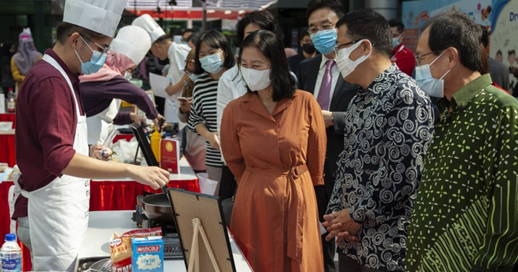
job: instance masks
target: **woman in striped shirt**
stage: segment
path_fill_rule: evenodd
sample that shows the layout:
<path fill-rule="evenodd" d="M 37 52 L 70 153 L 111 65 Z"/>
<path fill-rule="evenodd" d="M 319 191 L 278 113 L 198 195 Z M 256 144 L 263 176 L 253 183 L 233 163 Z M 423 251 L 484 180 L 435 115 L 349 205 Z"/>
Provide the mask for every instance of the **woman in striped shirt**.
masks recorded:
<path fill-rule="evenodd" d="M 235 61 L 229 43 L 223 34 L 214 30 L 210 30 L 202 33 L 196 45 L 195 62 L 195 74 L 201 74 L 195 83 L 188 125 L 189 129 L 193 130 L 200 134 L 206 141 L 207 148 L 205 164 L 209 179 L 217 181 L 218 185 L 214 195 L 218 195 L 223 163 L 222 164 L 219 142 L 217 127 L 217 115 L 216 108 L 218 83 L 219 79 L 224 72 L 235 65 Z"/>

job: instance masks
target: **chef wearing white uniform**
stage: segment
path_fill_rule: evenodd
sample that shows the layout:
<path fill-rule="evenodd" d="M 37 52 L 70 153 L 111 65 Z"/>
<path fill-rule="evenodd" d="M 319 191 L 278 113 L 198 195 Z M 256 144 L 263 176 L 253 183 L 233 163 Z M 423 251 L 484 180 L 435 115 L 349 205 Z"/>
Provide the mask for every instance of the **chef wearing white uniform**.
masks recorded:
<path fill-rule="evenodd" d="M 88 223 L 89 205 L 89 178 L 105 178 L 128 177 L 156 189 L 165 185 L 169 179 L 169 172 L 155 167 L 145 167 L 106 162 L 88 157 L 87 132 L 85 117 L 79 94 L 79 81 L 76 73 L 90 74 L 98 71 L 103 64 L 111 41 L 127 0 L 66 0 L 65 6 L 64 19 L 57 29 L 58 43 L 51 49 L 47 49 L 42 61 L 36 63 L 27 76 L 19 92 L 17 103 L 16 158 L 22 174 L 18 182 L 23 194 L 26 198 L 18 198 L 15 206 L 14 219 L 28 215 L 30 237 L 32 244 L 33 269 L 39 271 L 73 271 L 80 246 L 81 247 Z"/>
<path fill-rule="evenodd" d="M 159 59 L 163 60 L 169 57 L 170 65 L 168 75 L 171 81 L 171 84 L 174 85 L 179 82 L 184 74 L 185 60 L 188 54 L 191 49 L 188 45 L 175 43 L 168 38 L 163 30 L 150 15 L 144 14 L 134 20 L 131 24 L 140 27 L 147 31 L 151 39 L 152 43 L 151 50 L 154 56 L 158 57 Z M 175 99 L 182 94 L 179 92 L 166 99 L 164 111 L 164 116 L 169 123 L 180 123 L 180 128 L 182 128 L 186 125 L 182 122 L 180 122 L 177 116 L 177 110 L 179 107 L 179 102 Z"/>

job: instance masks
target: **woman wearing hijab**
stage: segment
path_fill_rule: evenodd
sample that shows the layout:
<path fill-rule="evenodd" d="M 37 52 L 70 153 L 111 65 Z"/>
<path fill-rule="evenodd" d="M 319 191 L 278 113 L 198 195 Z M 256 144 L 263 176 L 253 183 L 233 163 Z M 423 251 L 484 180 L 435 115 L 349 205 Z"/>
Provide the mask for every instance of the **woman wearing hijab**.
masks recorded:
<path fill-rule="evenodd" d="M 25 76 L 36 62 L 42 58 L 42 54 L 37 51 L 34 44 L 32 37 L 30 28 L 25 28 L 19 36 L 19 43 L 17 52 L 14 55 L 11 61 L 11 65 L 12 75 L 17 84 L 18 90 L 25 77 Z"/>
<path fill-rule="evenodd" d="M 111 44 L 111 50 L 107 55 L 106 61 L 102 68 L 96 73 L 89 75 L 80 76 L 80 86 L 81 96 L 87 117 L 88 133 L 88 144 L 94 144 L 98 143 L 102 144 L 108 135 L 112 124 L 122 125 L 134 122 L 140 123 L 145 122 L 145 119 L 132 112 L 120 112 L 119 107 L 122 100 L 137 106 L 146 113 L 146 117 L 152 120 L 158 125 L 159 119 L 163 118 L 157 111 L 153 103 L 145 91 L 137 87 L 129 82 L 132 72 L 145 56 L 151 46 L 151 42 L 148 34 L 141 28 L 134 26 L 126 26 L 120 30 L 116 37 Z"/>
<path fill-rule="evenodd" d="M 14 91 L 15 82 L 12 76 L 10 64 L 11 63 L 11 59 L 16 49 L 14 44 L 9 41 L 5 41 L 0 48 L 0 86 L 3 90 L 6 95 L 9 89 L 12 88 Z"/>

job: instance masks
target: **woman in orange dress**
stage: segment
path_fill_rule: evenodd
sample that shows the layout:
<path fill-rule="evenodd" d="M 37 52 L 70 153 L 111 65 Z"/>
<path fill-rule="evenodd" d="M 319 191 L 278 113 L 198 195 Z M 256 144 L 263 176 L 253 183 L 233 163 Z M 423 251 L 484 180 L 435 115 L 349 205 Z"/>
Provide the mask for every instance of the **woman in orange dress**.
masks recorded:
<path fill-rule="evenodd" d="M 223 113 L 221 129 L 221 147 L 227 163 L 237 180 L 238 186 L 230 228 L 237 243 L 256 272 L 291 271 L 319 272 L 324 270 L 316 200 L 313 185 L 323 185 L 323 168 L 325 157 L 326 140 L 325 127 L 319 104 L 310 93 L 295 89 L 295 80 L 290 74 L 282 43 L 274 33 L 264 30 L 260 30 L 248 36 L 243 42 L 240 53 L 240 71 L 248 87 L 248 93 L 228 104 Z"/>

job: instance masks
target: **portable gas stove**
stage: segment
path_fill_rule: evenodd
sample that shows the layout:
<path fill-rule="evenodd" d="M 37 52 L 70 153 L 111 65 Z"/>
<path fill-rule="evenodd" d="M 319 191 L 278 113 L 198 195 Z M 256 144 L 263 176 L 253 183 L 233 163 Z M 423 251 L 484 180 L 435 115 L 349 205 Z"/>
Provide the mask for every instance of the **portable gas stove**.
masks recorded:
<path fill-rule="evenodd" d="M 154 220 L 148 219 L 144 213 L 142 206 L 141 201 L 144 196 L 138 196 L 136 210 L 133 214 L 132 220 L 136 223 L 137 227 L 142 228 L 147 228 L 162 227 L 162 239 L 164 243 L 164 259 L 183 259 L 183 255 L 179 236 L 174 225 L 161 223 Z"/>

